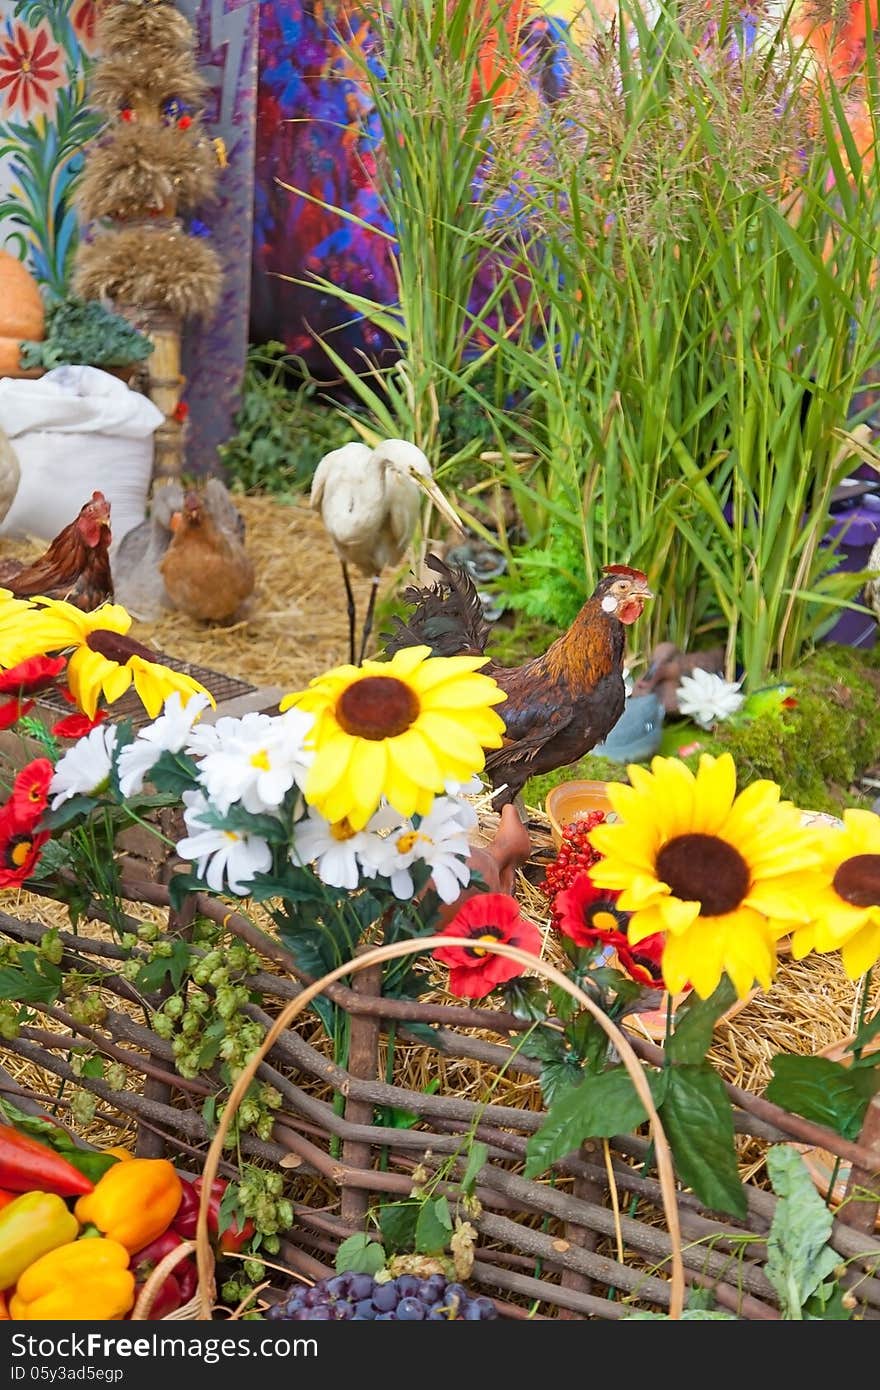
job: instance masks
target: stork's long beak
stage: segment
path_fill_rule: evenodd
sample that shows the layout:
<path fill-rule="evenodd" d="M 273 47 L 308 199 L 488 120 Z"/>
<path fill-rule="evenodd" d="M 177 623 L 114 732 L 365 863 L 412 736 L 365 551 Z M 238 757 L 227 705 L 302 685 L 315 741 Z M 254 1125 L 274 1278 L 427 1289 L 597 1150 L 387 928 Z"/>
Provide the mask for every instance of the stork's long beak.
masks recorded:
<path fill-rule="evenodd" d="M 412 478 L 423 490 L 428 496 L 436 509 L 453 527 L 460 536 L 465 534 L 463 525 L 451 504 L 434 481 L 419 474 L 411 473 Z"/>

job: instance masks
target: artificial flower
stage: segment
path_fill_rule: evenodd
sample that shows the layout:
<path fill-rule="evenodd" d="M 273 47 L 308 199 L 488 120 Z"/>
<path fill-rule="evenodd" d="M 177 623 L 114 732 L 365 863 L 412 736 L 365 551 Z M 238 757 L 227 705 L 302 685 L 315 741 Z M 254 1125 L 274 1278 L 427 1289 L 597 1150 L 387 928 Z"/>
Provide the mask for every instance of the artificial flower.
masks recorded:
<path fill-rule="evenodd" d="M 300 710 L 293 709 L 277 717 L 252 711 L 241 718 L 223 721 L 222 736 L 209 744 L 200 764 L 199 779 L 212 803 L 224 815 L 233 803 L 240 802 L 244 809 L 254 814 L 277 810 L 294 784 L 303 787 L 313 755 L 304 749 L 304 741 L 312 725 L 312 716 Z M 190 741 L 190 747 L 198 744 L 198 739 Z"/>
<path fill-rule="evenodd" d="M 843 829 L 827 828 L 820 839 L 821 868 L 809 883 L 809 901 L 813 917 L 807 926 L 796 928 L 792 938 L 792 954 L 799 959 L 813 949 L 822 953 L 840 949 L 842 964 L 850 978 L 858 979 L 880 959 L 880 816 L 870 811 L 852 808 L 843 811 Z"/>
<path fill-rule="evenodd" d="M 42 847 L 49 838 L 49 831 L 36 831 L 35 822 L 28 824 L 19 823 L 14 815 L 0 816 L 0 888 L 20 885 L 31 875 L 39 859 Z"/>
<path fill-rule="evenodd" d="M 598 945 L 613 948 L 621 966 L 635 981 L 654 986 L 662 981 L 660 966 L 664 938 L 661 933 L 644 939 L 636 951 L 630 944 L 626 932 L 629 916 L 618 907 L 619 891 L 596 888 L 589 872 L 582 870 L 575 877 L 570 887 L 558 893 L 554 901 L 554 921 L 560 931 L 580 947 L 590 948 Z"/>
<path fill-rule="evenodd" d="M 464 783 L 485 766 L 484 749 L 501 747 L 505 723 L 492 707 L 507 698 L 495 682 L 477 670 L 488 660 L 480 656 L 431 657 L 427 645 L 398 650 L 389 662 L 365 661 L 362 667 L 342 666 L 312 681 L 307 690 L 283 698 L 280 709 L 295 706 L 314 715 L 315 723 L 309 742 L 316 754 L 305 784 L 305 798 L 333 822 L 347 818 L 356 829 L 364 827 L 383 797 L 403 816 L 428 813 L 434 795 L 443 792 L 447 780 Z"/>
<path fill-rule="evenodd" d="M 39 598 L 32 604 L 23 604 L 13 623 L 4 622 L 6 607 L 0 603 L 0 666 L 12 666 L 41 654 L 71 651 L 67 670 L 68 686 L 82 712 L 93 719 L 102 693 L 110 705 L 122 697 L 132 684 L 151 718 L 158 714 L 166 697 L 175 690 L 188 697 L 192 693 L 208 694 L 197 681 L 156 661 L 156 654 L 127 636 L 133 618 L 119 605 L 109 603 L 87 613 L 64 601 Z"/>
<path fill-rule="evenodd" d="M 184 822 L 191 833 L 177 844 L 177 851 L 181 858 L 195 861 L 197 873 L 214 892 L 229 891 L 240 896 L 247 896 L 249 884 L 257 873 L 268 871 L 272 865 L 272 850 L 264 838 L 238 831 L 213 827 L 202 820 L 210 805 L 201 791 L 187 790 L 181 794 L 185 807 Z"/>
<path fill-rule="evenodd" d="M 366 829 L 375 833 L 361 852 L 361 860 L 368 872 L 388 878 L 395 896 L 401 899 L 410 899 L 415 891 L 410 869 L 415 862 L 423 861 L 430 865 L 435 889 L 442 902 L 453 903 L 470 880 L 468 831 L 477 823 L 476 812 L 467 802 L 444 796 L 435 800 L 428 814 L 420 819 L 417 826 L 409 818 L 403 818 L 390 806 L 382 807 L 370 820 Z"/>
<path fill-rule="evenodd" d="M 35 701 L 16 698 L 0 705 L 0 730 L 5 730 L 10 728 L 29 712 L 34 707 Z"/>
<path fill-rule="evenodd" d="M 715 723 L 726 720 L 741 707 L 745 699 L 740 690 L 740 682 L 732 683 L 715 673 L 697 667 L 691 674 L 682 676 L 676 691 L 676 697 L 680 713 L 690 716 L 701 728 L 710 729 Z"/>
<path fill-rule="evenodd" d="M 115 725 L 102 725 L 94 729 L 70 748 L 56 763 L 49 789 L 52 796 L 52 810 L 56 809 L 67 800 L 77 795 L 96 795 L 108 786 L 117 739 L 117 729 Z"/>
<path fill-rule="evenodd" d="M 294 826 L 290 860 L 296 865 L 314 864 L 316 875 L 327 885 L 352 891 L 360 886 L 361 874 L 360 850 L 368 851 L 373 835 L 365 830 L 355 831 L 347 820 L 334 823 L 329 822 L 313 807 L 309 807 L 307 815 Z"/>
<path fill-rule="evenodd" d="M 47 805 L 49 788 L 54 772 L 53 764 L 48 758 L 42 757 L 32 761 L 19 771 L 14 780 L 8 804 L 16 820 L 22 824 L 36 824 L 42 815 Z"/>
<path fill-rule="evenodd" d="M 485 949 L 485 943 L 505 943 L 537 956 L 541 950 L 541 934 L 535 925 L 521 916 L 516 901 L 507 894 L 479 893 L 465 902 L 448 925 L 438 935 L 471 939 L 472 945 L 434 948 L 433 956 L 450 967 L 449 991 L 459 997 L 477 999 L 489 994 L 497 985 L 523 974 L 525 966 Z"/>
<path fill-rule="evenodd" d="M 79 712 L 64 717 L 56 722 L 50 730 L 56 738 L 79 739 L 85 736 L 108 718 L 108 711 L 99 708 L 92 719 Z"/>
<path fill-rule="evenodd" d="M 195 693 L 185 700 L 179 691 L 174 691 L 165 701 L 162 714 L 148 725 L 139 730 L 134 740 L 122 748 L 119 754 L 117 767 L 120 791 L 125 798 L 142 791 L 145 778 L 164 752 L 177 753 L 183 749 L 191 733 L 193 726 L 210 703 L 207 693 Z"/>
<path fill-rule="evenodd" d="M 14 693 L 18 695 L 33 694 L 54 686 L 57 677 L 67 664 L 64 656 L 54 657 L 36 655 L 10 668 L 0 671 L 0 693 Z"/>
<path fill-rule="evenodd" d="M 608 784 L 608 794 L 619 821 L 594 828 L 589 840 L 604 857 L 590 871 L 595 886 L 619 891 L 618 909 L 632 914 L 626 931 L 632 947 L 657 933 L 665 933 L 662 968 L 666 988 L 676 994 L 690 981 L 700 997 L 709 997 L 726 971 L 740 998 L 746 995 L 755 981 L 768 988 L 776 972 L 776 941 L 811 916 L 804 899 L 804 871 L 817 865 L 815 833 L 801 827 L 799 811 L 781 798 L 777 784 L 758 780 L 736 796 L 736 769 L 729 753 L 716 758 L 704 753 L 696 776 L 678 759 L 654 757 L 650 771 L 633 764 L 627 770 L 632 785 Z"/>

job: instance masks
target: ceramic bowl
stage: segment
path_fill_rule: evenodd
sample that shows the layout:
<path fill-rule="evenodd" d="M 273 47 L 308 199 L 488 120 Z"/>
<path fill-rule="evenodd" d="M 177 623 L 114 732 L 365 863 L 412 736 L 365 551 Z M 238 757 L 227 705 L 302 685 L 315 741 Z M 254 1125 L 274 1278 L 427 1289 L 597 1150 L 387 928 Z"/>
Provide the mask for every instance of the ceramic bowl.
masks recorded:
<path fill-rule="evenodd" d="M 609 817 L 615 815 L 607 792 L 608 783 L 599 781 L 573 780 L 558 784 L 547 795 L 545 802 L 545 811 L 550 823 L 554 842 L 558 848 L 561 844 L 563 828 L 570 823 L 583 819 L 592 811 L 601 810 Z"/>

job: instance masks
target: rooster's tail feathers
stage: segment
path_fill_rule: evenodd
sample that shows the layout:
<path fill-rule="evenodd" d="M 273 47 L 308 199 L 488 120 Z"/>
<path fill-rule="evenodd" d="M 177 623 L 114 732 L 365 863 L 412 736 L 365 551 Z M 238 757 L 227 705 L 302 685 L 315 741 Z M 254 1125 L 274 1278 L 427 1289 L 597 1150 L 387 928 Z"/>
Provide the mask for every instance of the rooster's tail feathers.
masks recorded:
<path fill-rule="evenodd" d="M 419 645 L 429 645 L 433 656 L 448 656 L 466 654 L 483 655 L 490 627 L 483 617 L 483 607 L 478 592 L 467 570 L 455 564 L 449 564 L 431 553 L 425 560 L 426 566 L 440 576 L 435 583 L 425 586 L 410 586 L 404 590 L 403 599 L 414 608 L 406 619 L 394 617 L 394 631 L 381 634 L 387 657 L 404 648 Z"/>

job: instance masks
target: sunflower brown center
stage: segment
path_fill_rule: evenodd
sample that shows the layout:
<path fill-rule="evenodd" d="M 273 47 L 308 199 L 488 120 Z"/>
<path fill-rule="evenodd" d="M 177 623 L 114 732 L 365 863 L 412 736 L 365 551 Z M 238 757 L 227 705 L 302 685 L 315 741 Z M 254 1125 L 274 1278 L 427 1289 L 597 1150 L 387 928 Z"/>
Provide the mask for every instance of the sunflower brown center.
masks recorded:
<path fill-rule="evenodd" d="M 880 905 L 880 854 L 864 854 L 851 857 L 843 862 L 838 868 L 833 879 L 833 887 L 839 896 L 852 905 L 861 908 Z"/>
<path fill-rule="evenodd" d="M 689 833 L 674 838 L 661 848 L 656 861 L 656 876 L 669 886 L 673 895 L 683 901 L 700 902 L 700 915 L 709 917 L 727 914 L 739 906 L 748 890 L 750 878 L 748 866 L 739 852 L 731 845 L 715 836 L 701 833 Z"/>
<path fill-rule="evenodd" d="M 86 640 L 86 645 L 101 656 L 120 665 L 124 665 L 133 655 L 152 662 L 157 662 L 157 654 L 140 643 L 126 636 L 107 629 L 97 629 L 89 634 Z"/>
<path fill-rule="evenodd" d="M 410 728 L 419 715 L 420 707 L 414 691 L 398 678 L 383 676 L 366 676 L 350 684 L 338 699 L 335 712 L 338 723 L 348 735 L 375 741 L 396 737 Z"/>
<path fill-rule="evenodd" d="M 479 937 L 474 939 L 478 942 L 482 941 L 489 942 L 493 942 L 501 939 L 502 933 L 500 929 L 496 927 L 487 927 Z M 465 954 L 475 958 L 483 958 L 489 953 L 478 945 L 474 945 L 465 949 Z"/>

